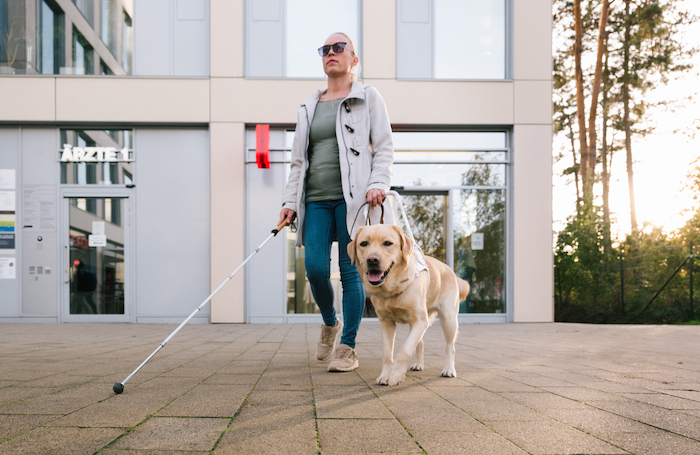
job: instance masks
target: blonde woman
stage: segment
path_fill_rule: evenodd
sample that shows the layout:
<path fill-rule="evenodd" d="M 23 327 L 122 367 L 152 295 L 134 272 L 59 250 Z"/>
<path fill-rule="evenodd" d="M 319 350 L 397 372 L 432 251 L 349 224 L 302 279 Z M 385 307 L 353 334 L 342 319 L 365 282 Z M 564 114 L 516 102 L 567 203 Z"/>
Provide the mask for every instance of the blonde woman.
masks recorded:
<path fill-rule="evenodd" d="M 360 366 L 355 349 L 355 339 L 364 308 L 364 292 L 360 275 L 347 254 L 347 246 L 360 226 L 365 224 L 365 205 L 373 223 L 379 222 L 380 210 L 373 210 L 380 206 L 390 186 L 393 151 L 391 128 L 384 102 L 375 88 L 356 82 L 360 64 L 353 41 L 344 33 L 333 33 L 319 50 L 327 80 L 327 89 L 318 91 L 300 106 L 293 145 L 291 169 L 283 199 L 280 222 L 298 220 L 297 246 L 305 245 L 305 265 L 312 292 L 324 320 L 316 357 L 323 361 L 331 359 L 327 371 L 351 371 Z M 338 240 L 339 262 L 343 292 L 343 322 L 337 319 L 333 304 L 334 298 L 330 280 L 330 253 L 333 240 Z"/>

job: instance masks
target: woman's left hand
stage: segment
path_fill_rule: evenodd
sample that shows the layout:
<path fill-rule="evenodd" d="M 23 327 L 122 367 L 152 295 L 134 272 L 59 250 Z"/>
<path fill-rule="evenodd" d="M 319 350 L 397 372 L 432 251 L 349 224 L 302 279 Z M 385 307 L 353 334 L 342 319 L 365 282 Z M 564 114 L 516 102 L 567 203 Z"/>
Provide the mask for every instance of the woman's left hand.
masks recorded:
<path fill-rule="evenodd" d="M 378 189 L 372 189 L 367 192 L 367 202 L 371 204 L 371 209 L 373 209 L 377 206 L 381 205 L 385 197 L 385 191 Z"/>

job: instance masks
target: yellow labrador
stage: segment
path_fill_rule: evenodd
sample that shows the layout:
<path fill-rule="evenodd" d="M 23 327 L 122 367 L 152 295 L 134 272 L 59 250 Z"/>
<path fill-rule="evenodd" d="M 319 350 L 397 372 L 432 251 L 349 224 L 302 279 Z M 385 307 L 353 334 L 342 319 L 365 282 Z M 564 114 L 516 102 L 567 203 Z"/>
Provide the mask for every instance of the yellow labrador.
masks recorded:
<path fill-rule="evenodd" d="M 469 294 L 469 283 L 457 277 L 451 268 L 432 257 L 424 257 L 427 268 L 422 270 L 418 260 L 418 253 L 414 253 L 413 240 L 404 234 L 400 227 L 388 225 L 374 225 L 360 228 L 352 242 L 348 246 L 348 253 L 360 272 L 366 292 L 370 295 L 380 322 L 384 354 L 382 371 L 375 383 L 390 386 L 402 383 L 414 352 L 416 361 L 410 365 L 411 370 L 419 371 L 424 369 L 423 337 L 432 319 L 438 315 L 446 341 L 446 355 L 442 377 L 456 377 L 454 364 L 455 344 L 458 328 L 458 304 Z M 409 334 L 404 344 L 393 359 L 396 323 L 410 324 Z"/>

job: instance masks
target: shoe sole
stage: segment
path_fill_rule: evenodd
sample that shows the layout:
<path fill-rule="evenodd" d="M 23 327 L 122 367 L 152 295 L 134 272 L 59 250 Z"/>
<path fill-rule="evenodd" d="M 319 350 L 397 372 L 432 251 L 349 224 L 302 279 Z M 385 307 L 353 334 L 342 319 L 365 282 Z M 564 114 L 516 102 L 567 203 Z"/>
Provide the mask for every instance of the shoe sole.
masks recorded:
<path fill-rule="evenodd" d="M 355 360 L 355 361 L 352 366 L 347 368 L 337 367 L 332 367 L 329 365 L 327 372 L 348 372 L 358 368 L 359 366 L 359 360 Z"/>
<path fill-rule="evenodd" d="M 317 360 L 321 361 L 325 361 L 331 358 L 335 352 L 336 346 L 337 345 L 342 334 L 342 327 L 343 329 L 342 325 L 339 329 L 334 342 L 333 347 L 329 355 L 324 358 L 320 358 L 317 354 Z"/>

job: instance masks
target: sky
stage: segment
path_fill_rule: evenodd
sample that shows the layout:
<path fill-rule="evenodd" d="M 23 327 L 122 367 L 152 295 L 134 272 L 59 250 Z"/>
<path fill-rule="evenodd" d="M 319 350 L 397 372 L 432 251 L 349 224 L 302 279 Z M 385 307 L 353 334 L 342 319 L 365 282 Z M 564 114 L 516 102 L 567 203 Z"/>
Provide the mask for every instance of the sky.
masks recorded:
<path fill-rule="evenodd" d="M 651 100 L 679 100 L 690 95 L 694 98 L 686 102 L 684 107 L 676 110 L 656 111 L 651 119 L 656 125 L 655 132 L 643 138 L 637 138 L 633 143 L 635 195 L 639 227 L 646 222 L 662 227 L 668 234 L 683 225 L 690 215 L 682 213 L 691 207 L 691 196 L 684 188 L 692 162 L 700 156 L 700 96 L 700 53 L 693 56 L 694 68 L 675 80 L 670 80 L 667 86 L 661 86 L 645 94 Z M 611 192 L 610 203 L 612 215 L 615 223 L 612 228 L 612 237 L 622 239 L 630 232 L 629 197 L 626 168 L 626 159 L 624 150 L 614 154 L 611 173 Z M 561 177 L 562 170 L 572 165 L 571 156 L 569 152 L 562 162 L 554 162 L 553 193 L 553 215 L 555 232 L 559 232 L 565 225 L 567 217 L 574 213 L 575 189 L 572 177 Z M 684 41 L 700 47 L 700 23 L 695 23 L 689 29 Z M 696 0 L 684 0 L 684 7 L 700 17 L 700 3 Z M 553 147 L 555 156 L 567 144 L 563 137 L 555 137 Z M 694 138 L 689 133 L 694 129 L 697 133 Z M 602 168 L 598 165 L 595 172 L 600 173 Z"/>

